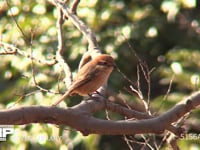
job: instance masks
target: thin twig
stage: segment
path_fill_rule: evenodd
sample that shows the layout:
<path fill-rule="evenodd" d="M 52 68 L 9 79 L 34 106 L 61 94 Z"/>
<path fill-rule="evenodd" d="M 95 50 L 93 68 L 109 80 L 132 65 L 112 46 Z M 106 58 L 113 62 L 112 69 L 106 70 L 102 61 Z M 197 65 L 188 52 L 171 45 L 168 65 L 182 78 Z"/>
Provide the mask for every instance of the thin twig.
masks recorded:
<path fill-rule="evenodd" d="M 137 65 L 137 87 L 138 95 L 141 97 L 139 98 L 143 100 L 144 98 L 143 94 L 141 90 L 140 81 L 140 72 L 139 65 Z"/>
<path fill-rule="evenodd" d="M 131 145 L 130 143 L 130 139 L 129 141 L 126 135 L 123 135 L 123 138 L 130 150 L 134 150 Z"/>
<path fill-rule="evenodd" d="M 106 108 L 105 110 L 106 118 L 107 120 L 111 120 L 109 114 L 109 112 Z"/>
<path fill-rule="evenodd" d="M 72 13 L 76 14 L 77 7 L 80 2 L 80 0 L 74 0 L 72 6 L 70 10 Z"/>
<path fill-rule="evenodd" d="M 38 92 L 41 92 L 41 90 L 35 90 L 37 91 L 33 91 L 26 94 L 18 95 L 20 94 L 15 94 L 16 96 L 20 96 L 19 97 L 12 105 L 8 107 L 8 109 L 12 109 L 15 105 L 19 103 L 23 98 L 28 97 L 31 95 L 33 95 Z"/>
<path fill-rule="evenodd" d="M 145 141 L 145 145 L 148 146 L 151 150 L 155 150 L 154 149 L 149 143 L 149 137 L 148 139 L 142 134 L 141 136 L 144 141 Z"/>
<path fill-rule="evenodd" d="M 168 99 L 169 94 L 171 90 L 172 85 L 174 78 L 174 74 L 171 79 L 166 93 L 162 101 L 161 102 L 161 103 L 158 110 L 157 111 L 158 114 L 159 112 L 163 106 L 164 102 Z"/>
<path fill-rule="evenodd" d="M 14 22 L 21 33 L 23 37 L 23 39 L 27 42 L 25 43 L 29 43 L 28 39 L 26 35 L 19 24 L 18 23 L 14 16 L 10 5 L 8 0 L 6 0 L 7 5 L 10 10 L 9 9 L 10 13 L 10 14 Z"/>
<path fill-rule="evenodd" d="M 140 98 L 144 104 L 146 111 L 150 114 L 151 114 L 150 109 L 150 98 L 151 90 L 150 86 L 151 84 L 150 75 L 153 70 L 154 69 L 149 70 L 148 65 L 140 59 L 140 58 L 137 54 L 135 50 L 134 50 L 132 46 L 125 35 L 123 34 L 122 34 L 132 52 L 137 59 L 139 64 L 139 67 L 137 69 L 137 75 L 138 79 L 137 84 L 137 90 L 132 87 L 132 90 L 138 94 L 141 98 Z M 140 84 L 140 72 L 139 70 L 141 69 L 145 79 L 147 83 L 148 88 L 147 95 L 147 102 L 144 100 L 143 95 L 141 91 Z"/>
<path fill-rule="evenodd" d="M 58 36 L 57 34 L 58 40 L 58 52 L 61 54 L 59 55 L 63 55 L 64 46 L 63 31 L 62 26 L 64 22 L 63 14 L 62 10 L 58 8 L 58 12 L 57 27 L 57 32 Z"/>
<path fill-rule="evenodd" d="M 31 59 L 31 66 L 33 81 L 34 85 L 41 91 L 42 91 L 55 94 L 59 94 L 60 93 L 56 92 L 46 89 L 42 87 L 38 84 L 36 79 L 35 76 L 35 74 L 34 61 L 35 60 Z M 32 46 L 33 36 L 33 32 L 31 32 L 31 36 L 30 49 L 31 47 L 30 51 L 31 49 L 30 54 L 31 58 L 33 58 L 33 51 Z"/>
<path fill-rule="evenodd" d="M 169 143 L 172 149 L 175 150 L 180 150 L 180 149 L 177 143 L 178 138 L 176 138 L 173 134 L 169 134 L 171 135 L 167 138 L 167 143 Z"/>
<path fill-rule="evenodd" d="M 11 44 L 10 44 L 0 41 L 0 55 L 15 55 L 17 54 L 23 56 L 27 58 L 35 61 L 41 64 L 42 64 L 46 65 L 51 66 L 57 63 L 56 59 L 54 58 L 51 59 L 53 60 L 45 60 L 39 59 L 35 57 L 32 56 L 25 51 L 22 50 L 18 48 Z"/>
<path fill-rule="evenodd" d="M 72 80 L 72 74 L 70 68 L 66 62 L 65 61 L 63 57 L 64 47 L 64 42 L 63 33 L 62 26 L 64 22 L 64 16 L 62 11 L 59 7 L 58 9 L 58 13 L 57 26 L 58 42 L 58 48 L 56 54 L 56 59 L 65 73 L 65 77 L 64 80 L 67 88 L 71 84 Z"/>

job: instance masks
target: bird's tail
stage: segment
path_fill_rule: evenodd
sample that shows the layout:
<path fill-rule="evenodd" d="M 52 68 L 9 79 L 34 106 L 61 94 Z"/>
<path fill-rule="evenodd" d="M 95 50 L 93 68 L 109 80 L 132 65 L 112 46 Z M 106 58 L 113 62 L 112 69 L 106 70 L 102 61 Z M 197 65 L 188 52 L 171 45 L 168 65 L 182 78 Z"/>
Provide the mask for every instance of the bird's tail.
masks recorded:
<path fill-rule="evenodd" d="M 69 90 L 65 92 L 64 95 L 63 95 L 53 104 L 52 105 L 52 106 L 56 106 L 63 100 L 70 94 L 70 91 Z"/>

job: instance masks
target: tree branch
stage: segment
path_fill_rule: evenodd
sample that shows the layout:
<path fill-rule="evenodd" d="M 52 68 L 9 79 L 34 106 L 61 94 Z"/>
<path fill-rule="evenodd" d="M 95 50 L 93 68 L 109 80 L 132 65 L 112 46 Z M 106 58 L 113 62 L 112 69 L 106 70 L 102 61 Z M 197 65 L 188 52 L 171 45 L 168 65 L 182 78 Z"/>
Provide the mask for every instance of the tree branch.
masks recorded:
<path fill-rule="evenodd" d="M 20 55 L 24 57 L 28 58 L 37 62 L 41 64 L 46 64 L 44 65 L 52 66 L 57 63 L 57 62 L 55 58 L 53 58 L 50 60 L 45 60 L 37 58 L 32 56 L 28 53 L 25 51 L 18 48 L 11 44 L 6 43 L 0 40 L 0 55 Z"/>
<path fill-rule="evenodd" d="M 61 108 L 54 107 L 32 106 L 23 107 L 15 109 L 7 110 L 0 111 L 0 124 L 19 124 L 17 125 L 32 123 L 49 123 L 61 125 L 59 124 L 70 126 L 80 131 L 85 135 L 93 133 L 100 134 L 108 134 L 112 135 L 123 134 L 132 134 L 155 133 L 161 133 L 165 130 L 169 128 L 172 123 L 178 120 L 187 113 L 194 109 L 200 105 L 200 92 L 196 92 L 189 97 L 182 101 L 178 104 L 165 113 L 159 116 L 153 118 L 140 120 L 135 120 L 131 121 L 123 120 L 119 121 L 107 120 L 98 119 L 91 116 L 92 112 L 98 110 L 104 103 L 104 107 L 106 107 L 106 103 L 102 100 L 98 99 L 99 100 L 91 100 L 85 101 L 73 107 L 65 109 Z M 110 103 L 107 104 L 110 105 Z"/>
<path fill-rule="evenodd" d="M 71 85 L 72 81 L 72 75 L 71 70 L 67 63 L 65 61 L 63 57 L 64 49 L 64 44 L 63 31 L 62 26 L 64 22 L 64 16 L 62 10 L 58 8 L 58 12 L 57 27 L 58 43 L 58 48 L 56 54 L 56 59 L 63 70 L 64 70 L 65 74 L 65 79 L 64 77 L 65 84 L 67 88 Z"/>
<path fill-rule="evenodd" d="M 85 25 L 85 23 L 79 19 L 76 15 L 77 14 L 75 14 L 68 9 L 70 8 L 68 8 L 63 4 L 65 3 L 62 3 L 57 0 L 47 0 L 49 1 L 53 4 L 57 6 L 58 8 L 62 10 L 63 14 L 75 25 L 80 32 L 85 36 L 88 41 L 88 50 L 94 50 L 98 53 L 102 52 L 101 51 L 99 48 L 98 41 L 97 43 L 96 37 L 95 35 L 89 27 Z"/>

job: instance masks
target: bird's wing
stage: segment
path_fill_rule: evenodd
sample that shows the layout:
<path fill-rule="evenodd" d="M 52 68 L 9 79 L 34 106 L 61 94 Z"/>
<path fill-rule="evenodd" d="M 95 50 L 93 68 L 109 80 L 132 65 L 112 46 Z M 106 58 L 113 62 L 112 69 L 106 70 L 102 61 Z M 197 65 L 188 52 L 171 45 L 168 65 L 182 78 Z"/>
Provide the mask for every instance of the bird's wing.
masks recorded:
<path fill-rule="evenodd" d="M 83 70 L 82 72 L 83 68 L 78 72 L 77 77 L 69 88 L 69 92 L 70 90 L 71 92 L 75 89 L 89 82 L 93 79 L 94 79 L 94 77 L 98 75 L 99 71 L 97 67 L 96 66 L 92 67 L 90 67 L 90 71 L 88 67 L 87 69 L 87 66 L 82 66 L 85 67 L 84 72 Z"/>

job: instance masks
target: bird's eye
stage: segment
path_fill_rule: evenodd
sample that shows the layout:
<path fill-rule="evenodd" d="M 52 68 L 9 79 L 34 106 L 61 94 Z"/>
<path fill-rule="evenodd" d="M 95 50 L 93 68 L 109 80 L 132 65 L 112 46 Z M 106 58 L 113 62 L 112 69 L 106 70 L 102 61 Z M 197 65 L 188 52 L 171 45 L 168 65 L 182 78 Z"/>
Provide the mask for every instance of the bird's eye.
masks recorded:
<path fill-rule="evenodd" d="M 107 62 L 103 62 L 103 65 L 108 65 L 108 63 Z"/>
<path fill-rule="evenodd" d="M 108 63 L 105 61 L 100 62 L 98 63 L 99 65 L 108 66 Z"/>

